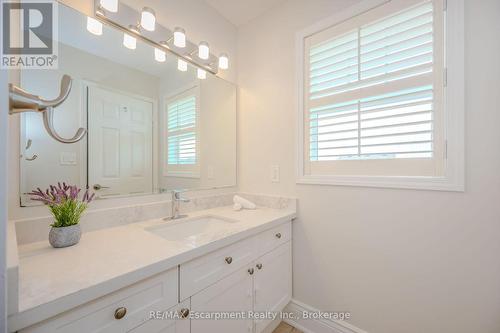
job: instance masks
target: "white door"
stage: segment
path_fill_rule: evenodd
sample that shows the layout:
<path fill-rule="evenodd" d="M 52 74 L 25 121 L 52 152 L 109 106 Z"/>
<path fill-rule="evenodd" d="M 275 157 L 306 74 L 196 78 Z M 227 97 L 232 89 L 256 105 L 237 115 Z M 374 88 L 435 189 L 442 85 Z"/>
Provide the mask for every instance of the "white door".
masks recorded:
<path fill-rule="evenodd" d="M 191 297 L 191 308 L 193 315 L 200 314 L 212 313 L 251 312 L 253 305 L 253 279 L 247 270 L 251 267 L 249 266 L 235 272 Z M 191 333 L 221 333 L 225 332 L 236 333 L 251 333 L 253 330 L 253 321 L 248 319 L 223 319 L 219 320 L 211 319 L 198 319 L 192 317 L 191 322 Z"/>
<path fill-rule="evenodd" d="M 89 145 L 88 149 L 89 163 L 89 186 L 94 188 L 99 196 L 111 196 L 131 194 L 141 194 L 152 193 L 153 189 L 152 150 L 152 121 L 153 105 L 148 101 L 96 87 L 88 87 L 88 120 L 89 134 L 88 139 Z"/>
<path fill-rule="evenodd" d="M 292 293 L 292 269 L 291 242 L 287 242 L 256 260 L 254 281 L 255 295 L 254 312 L 263 312 L 267 311 L 276 312 L 282 311 L 286 305 L 290 302 Z M 260 333 L 271 322 L 270 318 L 265 320 L 257 320 L 255 324 L 255 333 Z"/>
<path fill-rule="evenodd" d="M 161 311 L 156 314 L 156 318 L 153 318 L 136 328 L 128 332 L 131 333 L 190 333 L 189 307 L 190 309 L 189 300 L 184 301 L 186 302 L 181 303 L 176 306 L 165 311 Z"/>

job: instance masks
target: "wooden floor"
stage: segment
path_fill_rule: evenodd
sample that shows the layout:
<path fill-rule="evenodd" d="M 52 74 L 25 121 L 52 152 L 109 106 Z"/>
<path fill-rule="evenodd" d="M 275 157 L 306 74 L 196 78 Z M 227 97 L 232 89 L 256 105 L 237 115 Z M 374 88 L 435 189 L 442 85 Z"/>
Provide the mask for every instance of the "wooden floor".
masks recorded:
<path fill-rule="evenodd" d="M 303 333 L 303 332 L 289 325 L 284 322 L 281 322 L 279 326 L 272 332 L 275 333 Z"/>

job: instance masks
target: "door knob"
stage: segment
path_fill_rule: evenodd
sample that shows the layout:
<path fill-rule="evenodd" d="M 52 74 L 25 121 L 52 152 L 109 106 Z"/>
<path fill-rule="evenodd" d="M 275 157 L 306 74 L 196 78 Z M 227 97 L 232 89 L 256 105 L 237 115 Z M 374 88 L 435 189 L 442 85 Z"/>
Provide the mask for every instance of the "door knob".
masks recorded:
<path fill-rule="evenodd" d="M 231 258 L 233 257 L 228 256 L 230 257 L 226 257 L 225 260 L 227 264 L 231 264 L 233 259 Z"/>
<path fill-rule="evenodd" d="M 278 233 L 274 236 L 276 236 L 276 238 L 280 239 L 282 235 L 280 234 L 282 233 Z"/>
<path fill-rule="evenodd" d="M 254 273 L 254 269 L 253 268 L 249 268 L 251 269 L 248 269 L 248 273 L 251 275 L 255 274 Z"/>
<path fill-rule="evenodd" d="M 103 189 L 107 189 L 111 187 L 109 187 L 103 186 L 99 184 L 94 184 L 93 187 L 93 189 L 97 191 Z"/>
<path fill-rule="evenodd" d="M 257 265 L 256 263 L 256 267 L 260 270 L 261 270 L 263 266 L 262 263 L 258 263 Z"/>

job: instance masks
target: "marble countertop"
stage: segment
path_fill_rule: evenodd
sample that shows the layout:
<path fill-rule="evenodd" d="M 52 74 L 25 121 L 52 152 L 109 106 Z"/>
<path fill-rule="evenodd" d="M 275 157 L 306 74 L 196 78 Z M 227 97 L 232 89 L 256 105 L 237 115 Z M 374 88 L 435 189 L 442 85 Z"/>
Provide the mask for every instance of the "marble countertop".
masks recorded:
<path fill-rule="evenodd" d="M 186 220 L 197 217 L 210 215 L 235 220 L 226 227 L 205 230 L 202 236 L 195 243 L 186 239 L 173 241 L 167 240 L 145 229 L 149 227 L 181 221 L 170 222 L 157 219 L 84 233 L 79 244 L 64 249 L 54 249 L 45 241 L 19 246 L 19 285 L 18 312 L 9 316 L 9 330 L 13 331 L 33 324 L 112 292 L 222 247 L 270 228 L 294 218 L 296 213 L 294 208 L 275 209 L 259 207 L 255 210 L 232 211 L 232 207 L 219 207 L 190 213 Z"/>

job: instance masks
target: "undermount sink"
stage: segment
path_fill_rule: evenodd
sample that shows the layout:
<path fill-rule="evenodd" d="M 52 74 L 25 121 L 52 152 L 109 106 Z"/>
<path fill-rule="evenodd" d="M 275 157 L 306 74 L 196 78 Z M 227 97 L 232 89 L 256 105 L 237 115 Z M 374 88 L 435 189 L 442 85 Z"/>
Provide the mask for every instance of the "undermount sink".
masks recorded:
<path fill-rule="evenodd" d="M 177 220 L 174 220 L 150 227 L 145 229 L 147 231 L 155 234 L 169 241 L 181 241 L 186 240 L 192 243 L 199 243 L 199 241 L 222 231 L 237 221 L 220 217 L 209 215 L 211 216 L 204 216 L 192 218 L 185 218 Z"/>

